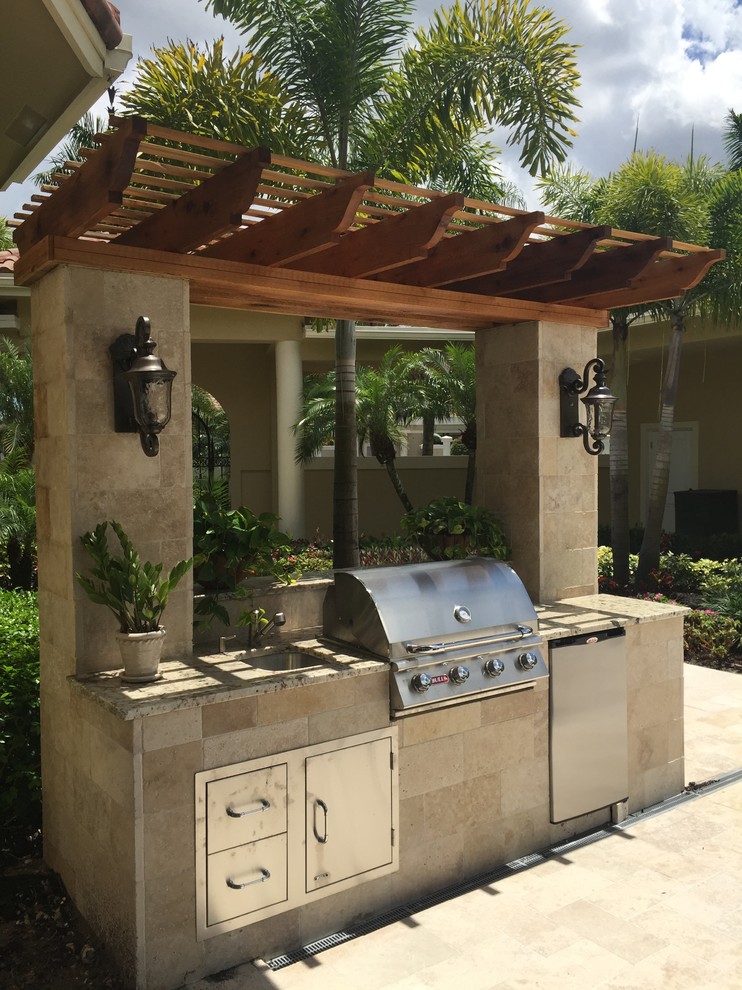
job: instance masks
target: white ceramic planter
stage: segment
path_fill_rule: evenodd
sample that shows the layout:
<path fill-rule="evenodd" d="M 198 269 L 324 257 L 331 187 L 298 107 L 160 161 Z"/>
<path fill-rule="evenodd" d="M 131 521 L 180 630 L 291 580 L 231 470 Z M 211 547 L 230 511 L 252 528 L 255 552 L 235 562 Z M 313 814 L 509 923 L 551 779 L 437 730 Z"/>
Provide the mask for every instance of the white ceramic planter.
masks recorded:
<path fill-rule="evenodd" d="M 116 636 L 119 644 L 124 669 L 122 676 L 122 680 L 127 683 L 144 683 L 157 680 L 161 677 L 159 673 L 159 664 L 166 630 L 161 627 L 154 632 L 136 633 L 125 633 L 117 632 Z"/>

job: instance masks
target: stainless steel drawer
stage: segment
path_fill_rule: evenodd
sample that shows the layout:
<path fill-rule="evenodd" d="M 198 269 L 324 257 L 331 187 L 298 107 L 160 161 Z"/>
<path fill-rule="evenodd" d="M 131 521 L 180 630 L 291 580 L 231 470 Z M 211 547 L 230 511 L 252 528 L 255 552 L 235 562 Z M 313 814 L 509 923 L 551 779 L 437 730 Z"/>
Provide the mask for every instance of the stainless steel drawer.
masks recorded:
<path fill-rule="evenodd" d="M 207 783 L 207 852 L 212 853 L 269 837 L 286 831 L 287 825 L 286 814 L 287 764 L 278 764 L 263 769 L 227 777 Z"/>
<path fill-rule="evenodd" d="M 287 846 L 286 833 L 213 854 L 207 857 L 207 925 L 213 925 L 243 916 L 287 899 Z"/>

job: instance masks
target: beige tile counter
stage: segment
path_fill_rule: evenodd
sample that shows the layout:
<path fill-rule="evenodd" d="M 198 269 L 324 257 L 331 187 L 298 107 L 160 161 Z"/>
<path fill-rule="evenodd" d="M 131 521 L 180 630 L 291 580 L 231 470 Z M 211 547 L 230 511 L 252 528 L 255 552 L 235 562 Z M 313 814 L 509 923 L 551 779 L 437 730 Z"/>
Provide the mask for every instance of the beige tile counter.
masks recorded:
<path fill-rule="evenodd" d="M 624 628 L 632 625 L 658 621 L 686 614 L 689 610 L 682 605 L 600 594 L 560 600 L 554 603 L 537 605 L 536 609 L 541 634 L 547 641 L 599 630 L 614 628 Z"/>

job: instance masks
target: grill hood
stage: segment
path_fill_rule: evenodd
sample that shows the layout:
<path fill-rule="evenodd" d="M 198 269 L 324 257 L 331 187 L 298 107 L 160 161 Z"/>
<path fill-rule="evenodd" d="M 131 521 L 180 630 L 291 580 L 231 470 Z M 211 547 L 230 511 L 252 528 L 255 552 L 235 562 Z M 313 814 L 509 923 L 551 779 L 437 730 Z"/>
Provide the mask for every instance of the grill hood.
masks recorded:
<path fill-rule="evenodd" d="M 424 645 L 432 640 L 454 643 L 528 626 L 528 633 L 537 629 L 536 613 L 521 580 L 507 564 L 487 558 L 474 557 L 460 560 L 336 571 L 334 587 L 328 590 L 324 605 L 323 623 L 325 636 L 388 660 L 402 659 L 410 655 L 408 644 Z"/>

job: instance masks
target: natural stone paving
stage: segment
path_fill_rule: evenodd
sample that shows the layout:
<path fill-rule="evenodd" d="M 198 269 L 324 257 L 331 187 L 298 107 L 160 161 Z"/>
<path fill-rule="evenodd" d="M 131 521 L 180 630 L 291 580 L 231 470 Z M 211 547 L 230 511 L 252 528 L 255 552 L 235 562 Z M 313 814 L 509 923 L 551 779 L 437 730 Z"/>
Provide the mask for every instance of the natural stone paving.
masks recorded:
<path fill-rule="evenodd" d="M 676 990 L 742 990 L 742 781 L 716 791 L 701 791 L 696 798 L 593 843 L 569 851 L 498 882 L 463 895 L 275 973 L 250 963 L 220 977 L 219 990 L 429 990 Z M 742 677 L 736 674 L 685 665 L 686 781 L 701 782 L 742 767 Z M 214 977 L 191 986 L 188 990 L 214 990 Z"/>

